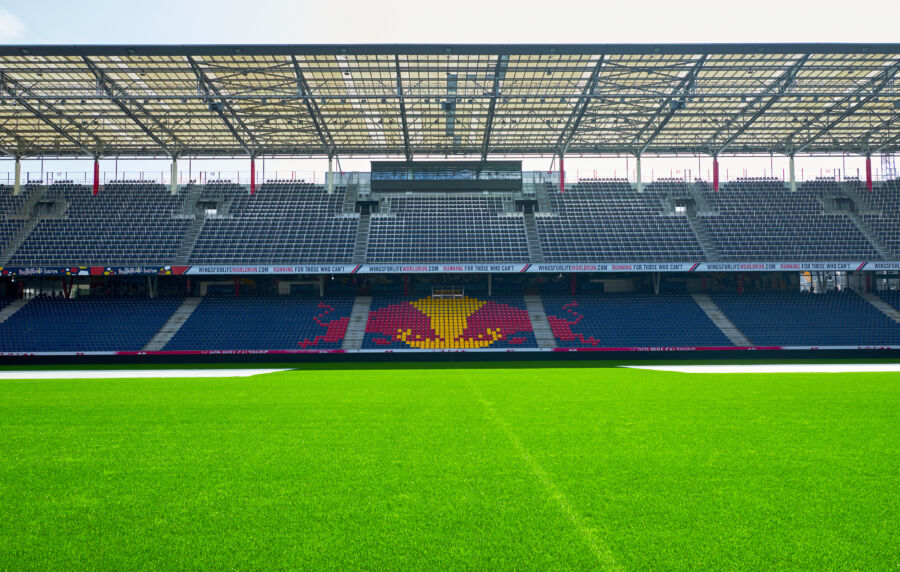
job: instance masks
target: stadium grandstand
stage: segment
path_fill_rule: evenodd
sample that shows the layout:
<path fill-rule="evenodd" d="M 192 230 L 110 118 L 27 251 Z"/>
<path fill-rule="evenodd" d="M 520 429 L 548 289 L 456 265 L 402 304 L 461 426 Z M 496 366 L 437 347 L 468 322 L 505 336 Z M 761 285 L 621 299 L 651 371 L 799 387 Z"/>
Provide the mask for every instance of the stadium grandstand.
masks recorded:
<path fill-rule="evenodd" d="M 769 349 L 900 349 L 900 183 L 892 158 L 900 147 L 900 44 L 687 44 L 683 45 L 380 45 L 0 46 L 0 150 L 12 165 L 12 179 L 0 188 L 0 353 L 11 357 L 31 354 L 172 355 L 236 352 L 345 355 L 349 353 L 669 351 Z M 261 176 L 256 161 L 266 157 L 327 157 L 329 169 L 323 180 Z M 711 176 L 648 178 L 642 172 L 642 159 L 671 155 L 712 157 Z M 796 174 L 795 157 L 838 153 L 866 158 L 861 177 L 842 172 L 804 180 Z M 721 178 L 719 157 L 787 156 L 786 176 Z M 93 171 L 85 178 L 22 178 L 23 159 L 93 158 Z M 171 170 L 159 178 L 133 179 L 100 173 L 101 158 L 171 159 Z M 196 179 L 179 171 L 179 160 L 236 157 L 246 162 L 248 177 Z M 566 176 L 566 157 L 597 161 L 628 156 L 635 169 L 624 178 Z M 372 159 L 369 171 L 343 172 L 333 166 L 342 157 Z M 551 171 L 524 170 L 523 157 L 554 157 Z M 871 161 L 882 159 L 877 178 Z"/>

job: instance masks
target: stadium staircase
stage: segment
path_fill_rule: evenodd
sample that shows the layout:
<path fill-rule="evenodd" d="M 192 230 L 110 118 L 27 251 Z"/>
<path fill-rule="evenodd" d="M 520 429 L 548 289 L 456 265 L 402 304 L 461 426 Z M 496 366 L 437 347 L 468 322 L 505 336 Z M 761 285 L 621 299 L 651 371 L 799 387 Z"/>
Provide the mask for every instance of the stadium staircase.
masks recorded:
<path fill-rule="evenodd" d="M 698 220 L 695 212 L 688 212 L 686 216 L 688 223 L 703 251 L 706 260 L 711 261 L 720 260 L 720 255 L 714 244 L 710 239 L 702 223 Z"/>
<path fill-rule="evenodd" d="M 900 324 L 900 312 L 895 308 L 876 295 L 871 293 L 867 293 L 859 292 L 860 296 L 881 312 L 899 324 Z M 0 316 L 2 316 L 2 312 L 0 312 Z"/>
<path fill-rule="evenodd" d="M 557 344 L 547 317 L 543 302 L 539 295 L 525 295 L 524 299 L 527 311 L 532 324 L 533 332 L 539 348 L 556 348 Z"/>
<path fill-rule="evenodd" d="M 354 301 L 349 320 L 342 345 L 342 349 L 347 350 L 354 350 L 361 349 L 364 339 L 370 309 L 372 302 L 372 296 L 357 296 Z"/>
<path fill-rule="evenodd" d="M 697 304 L 706 314 L 709 318 L 735 346 L 744 347 L 750 347 L 754 345 L 736 326 L 707 294 L 691 294 Z"/>
<path fill-rule="evenodd" d="M 367 213 L 361 213 L 359 219 L 359 224 L 352 259 L 353 264 L 362 264 L 366 262 L 366 256 L 371 225 L 371 216 Z"/>
<path fill-rule="evenodd" d="M 344 197 L 344 201 L 342 207 L 342 212 L 348 214 L 356 212 L 356 205 L 358 198 L 359 184 L 355 182 L 352 182 L 347 185 L 347 189 Z"/>
<path fill-rule="evenodd" d="M 524 213 L 524 223 L 528 249 L 529 253 L 529 260 L 534 263 L 544 262 L 539 235 L 534 215 L 533 213 Z"/>
<path fill-rule="evenodd" d="M 202 231 L 206 218 L 204 214 L 196 214 L 185 234 L 183 240 L 179 246 L 175 258 L 175 264 L 180 265 L 186 265 L 200 235 Z"/>
<path fill-rule="evenodd" d="M 202 300 L 202 297 L 188 297 L 183 302 L 167 321 L 146 345 L 144 346 L 143 351 L 161 351 L 165 346 L 176 334 L 195 310 Z"/>
<path fill-rule="evenodd" d="M 29 302 L 29 299 L 16 299 L 9 304 L 4 307 L 0 311 L 0 323 L 4 322 L 12 316 Z"/>
<path fill-rule="evenodd" d="M 549 213 L 553 211 L 550 202 L 547 192 L 546 185 L 542 183 L 534 184 L 534 192 L 539 212 Z"/>
<path fill-rule="evenodd" d="M 882 260 L 893 260 L 893 255 L 883 242 L 879 239 L 877 235 L 870 230 L 859 215 L 856 212 L 848 211 L 844 213 L 854 224 L 875 249 Z"/>

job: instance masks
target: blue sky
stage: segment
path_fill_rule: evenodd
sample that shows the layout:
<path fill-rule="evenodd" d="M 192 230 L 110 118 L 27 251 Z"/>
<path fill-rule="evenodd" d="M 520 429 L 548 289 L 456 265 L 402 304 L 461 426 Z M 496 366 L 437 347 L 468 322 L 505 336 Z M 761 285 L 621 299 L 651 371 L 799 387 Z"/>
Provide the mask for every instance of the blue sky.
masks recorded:
<path fill-rule="evenodd" d="M 0 44 L 123 44 L 272 43 L 656 43 L 751 42 L 900 42 L 900 0 L 797 0 L 734 2 L 723 0 L 629 0 L 607 1 L 469 0 L 345 0 L 296 1 L 278 0 L 155 0 L 140 2 L 125 0 L 0 0 Z M 602 175 L 624 174 L 626 160 L 574 160 L 567 161 L 568 170 Z M 736 159 L 732 169 L 741 174 L 762 175 L 764 171 L 780 174 L 787 164 L 783 158 Z M 266 177 L 291 172 L 310 173 L 324 170 L 323 160 L 269 160 Z M 809 159 L 798 160 L 798 167 L 817 174 L 821 170 L 846 168 L 853 174 L 861 165 L 861 158 Z M 668 176 L 669 169 L 697 172 L 697 158 L 645 160 L 643 172 L 658 170 Z M 240 161 L 194 161 L 191 170 L 246 171 L 250 166 Z M 119 161 L 118 171 L 157 173 L 167 168 L 158 161 Z M 54 172 L 87 172 L 91 167 L 86 161 L 57 161 L 52 166 Z M 526 161 L 528 168 L 550 168 L 550 158 Z M 12 168 L 10 160 L 0 161 L 0 183 Z M 366 169 L 364 161 L 344 161 L 344 169 Z M 40 173 L 40 161 L 23 162 L 25 171 Z M 703 177 L 710 168 L 705 157 L 698 168 Z M 112 173 L 116 165 L 105 159 L 101 168 Z M 179 169 L 186 173 L 186 160 Z"/>

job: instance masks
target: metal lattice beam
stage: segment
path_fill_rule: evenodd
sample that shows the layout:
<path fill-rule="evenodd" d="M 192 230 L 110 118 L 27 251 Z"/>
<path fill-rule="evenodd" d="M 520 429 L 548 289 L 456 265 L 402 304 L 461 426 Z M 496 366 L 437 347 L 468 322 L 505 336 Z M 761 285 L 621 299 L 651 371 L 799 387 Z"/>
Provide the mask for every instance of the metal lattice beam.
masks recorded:
<path fill-rule="evenodd" d="M 501 54 L 497 58 L 494 71 L 492 86 L 483 136 L 481 150 L 481 161 L 486 160 L 489 152 L 491 135 L 492 131 L 497 99 L 499 97 L 500 83 L 505 75 L 505 71 L 508 65 L 508 55 Z"/>
<path fill-rule="evenodd" d="M 95 77 L 101 89 L 110 96 L 112 102 L 168 155 L 175 157 L 178 152 L 164 143 L 128 106 L 123 100 L 119 99 L 118 94 L 122 94 L 127 98 L 128 94 L 123 90 L 94 63 L 86 56 L 82 56 L 83 60 Z M 177 136 L 151 114 L 146 111 L 138 100 L 129 100 L 144 116 L 149 118 L 159 130 L 167 134 L 175 144 L 179 144 Z"/>
<path fill-rule="evenodd" d="M 568 149 L 570 143 L 577 131 L 588 107 L 591 101 L 591 97 L 595 89 L 598 82 L 600 72 L 604 62 L 604 56 L 600 55 L 582 92 L 582 96 L 576 103 L 563 128 L 557 141 L 557 146 L 563 156 Z"/>
<path fill-rule="evenodd" d="M 200 85 L 206 92 L 214 94 L 216 99 L 220 101 L 232 119 L 236 121 L 255 144 L 257 143 L 252 133 L 234 112 L 233 108 L 221 94 L 219 90 L 209 79 L 191 55 L 186 58 L 197 78 Z M 248 155 L 255 156 L 254 152 L 241 136 L 221 107 L 217 107 L 215 111 L 235 139 Z"/>
<path fill-rule="evenodd" d="M 857 103 L 852 105 L 835 119 L 831 121 L 823 128 L 818 131 L 801 145 L 795 149 L 791 150 L 793 154 L 802 152 L 820 137 L 828 132 L 835 126 L 878 95 L 883 88 L 890 82 L 900 69 L 900 61 L 897 61 L 875 77 L 833 106 L 829 110 L 804 126 L 809 127 L 822 118 L 830 116 L 843 105 L 851 101 L 854 96 L 858 98 Z M 792 142 L 794 137 L 806 128 L 803 128 L 794 132 L 788 139 Z"/>
<path fill-rule="evenodd" d="M 295 56 L 291 54 L 291 59 L 296 79 L 298 92 L 304 100 L 306 106 L 324 150 L 328 156 L 332 156 L 336 154 L 336 148 L 334 140 L 320 111 L 315 101 L 314 96 Z"/>
<path fill-rule="evenodd" d="M 404 153 L 407 161 L 412 161 L 412 153 L 408 128 L 406 107 L 403 95 L 403 90 L 400 67 L 399 55 L 395 54 L 396 86 L 402 126 L 404 142 Z"/>
<path fill-rule="evenodd" d="M 641 136 L 664 110 L 669 106 L 669 110 L 652 134 L 646 140 L 637 153 L 638 157 L 643 154 L 662 131 L 679 109 L 677 102 L 681 101 L 686 103 L 686 97 L 680 100 L 669 98 L 662 103 L 657 109 L 652 118 L 644 125 L 635 138 L 633 145 L 637 144 Z M 686 95 L 687 88 L 692 82 L 696 81 L 697 75 L 707 58 L 707 54 L 703 54 L 697 61 L 691 69 L 679 83 L 672 93 L 672 98 L 680 96 Z"/>
<path fill-rule="evenodd" d="M 38 109 L 26 100 L 18 97 L 17 92 L 22 91 L 26 93 L 30 90 L 3 72 L 0 76 L 0 89 L 6 93 L 38 119 L 50 127 L 61 136 L 67 140 L 84 153 L 91 156 L 99 156 L 99 150 L 92 150 L 54 122 Z M 103 142 L 94 133 L 80 125 L 73 119 L 62 113 L 51 104 L 45 103 L 46 108 L 59 118 L 63 119 L 78 130 L 87 133 L 97 142 L 99 148 L 104 148 Z"/>
<path fill-rule="evenodd" d="M 810 57 L 807 53 L 798 60 L 749 105 L 730 119 L 727 124 L 717 131 L 705 144 L 711 145 L 724 132 L 749 110 L 758 103 L 767 97 L 768 99 L 742 126 L 711 153 L 716 156 L 726 149 L 739 137 L 745 132 L 775 103 L 779 100 L 781 95 L 789 89 L 797 73 Z"/>

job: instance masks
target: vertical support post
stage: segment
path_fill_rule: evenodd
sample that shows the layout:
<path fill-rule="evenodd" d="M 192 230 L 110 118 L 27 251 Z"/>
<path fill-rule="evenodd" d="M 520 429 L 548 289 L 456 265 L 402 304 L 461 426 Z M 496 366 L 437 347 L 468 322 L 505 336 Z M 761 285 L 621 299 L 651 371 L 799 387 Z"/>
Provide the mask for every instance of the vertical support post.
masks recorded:
<path fill-rule="evenodd" d="M 404 273 L 402 281 L 403 285 L 403 293 L 404 297 L 409 295 L 408 294 L 408 288 L 409 276 L 405 274 Z"/>
<path fill-rule="evenodd" d="M 714 192 L 719 192 L 719 167 L 718 158 L 715 154 L 713 157 L 713 188 Z"/>
<path fill-rule="evenodd" d="M 488 296 L 492 296 L 492 274 L 488 273 L 487 277 L 488 285 Z"/>
<path fill-rule="evenodd" d="M 560 153 L 559 157 L 560 167 L 559 172 L 560 182 L 559 180 L 560 186 L 560 193 L 565 193 L 565 176 L 564 161 L 564 157 L 562 153 Z"/>
<path fill-rule="evenodd" d="M 654 290 L 654 294 L 658 296 L 660 288 L 661 275 L 659 272 L 655 272 L 652 274 L 652 278 Z"/>
<path fill-rule="evenodd" d="M 576 295 L 577 287 L 577 274 L 575 273 L 571 273 L 570 276 L 570 293 L 573 297 L 574 296 Z"/>
<path fill-rule="evenodd" d="M 173 157 L 171 167 L 171 177 L 170 192 L 172 195 L 176 195 L 178 191 L 178 170 L 177 159 Z"/>
<path fill-rule="evenodd" d="M 636 155 L 636 188 L 639 193 L 643 192 L 642 174 L 641 167 L 641 155 Z"/>
<path fill-rule="evenodd" d="M 13 194 L 16 195 L 20 194 L 21 190 L 21 160 L 18 156 L 15 160 L 14 185 Z"/>
<path fill-rule="evenodd" d="M 868 191 L 872 192 L 873 188 L 872 173 L 871 156 L 867 154 L 865 163 L 866 181 L 866 186 Z"/>
<path fill-rule="evenodd" d="M 320 275 L 319 278 L 319 295 L 320 297 L 324 297 L 325 284 L 325 279 L 324 275 Z"/>
<path fill-rule="evenodd" d="M 329 154 L 328 161 L 328 170 L 326 182 L 327 188 L 327 193 L 332 195 L 333 191 L 333 157 Z"/>
<path fill-rule="evenodd" d="M 792 153 L 789 157 L 789 187 L 791 192 L 796 192 L 797 189 L 795 171 L 795 158 Z"/>
<path fill-rule="evenodd" d="M 99 159 L 95 157 L 93 165 L 93 182 L 92 191 L 93 195 L 98 195 L 99 191 Z"/>
<path fill-rule="evenodd" d="M 239 298 L 240 294 L 240 288 L 241 280 L 238 276 L 234 276 L 233 278 L 233 282 L 234 292 L 235 298 Z"/>

